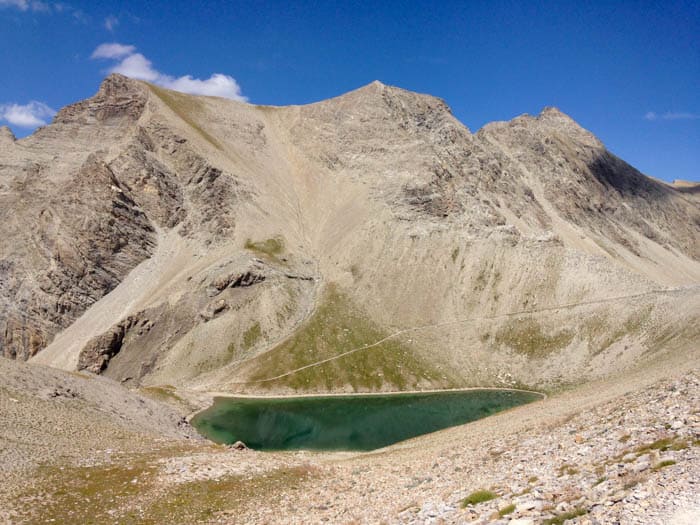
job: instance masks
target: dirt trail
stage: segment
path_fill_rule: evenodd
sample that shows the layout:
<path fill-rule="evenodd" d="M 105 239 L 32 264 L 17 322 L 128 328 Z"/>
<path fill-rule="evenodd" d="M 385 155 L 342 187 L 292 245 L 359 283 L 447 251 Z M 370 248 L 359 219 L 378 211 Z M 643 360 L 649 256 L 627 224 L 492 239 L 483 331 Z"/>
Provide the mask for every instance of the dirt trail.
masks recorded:
<path fill-rule="evenodd" d="M 690 285 L 684 287 L 670 288 L 641 293 L 613 297 L 566 304 L 536 309 L 524 310 L 489 316 L 474 317 L 452 321 L 407 328 L 395 332 L 371 344 L 367 344 L 347 351 L 332 357 L 309 364 L 270 378 L 243 382 L 230 382 L 237 385 L 256 384 L 270 382 L 289 376 L 304 370 L 325 364 L 362 350 L 367 350 L 378 346 L 387 341 L 404 334 L 429 329 L 478 321 L 499 319 L 531 314 L 549 312 L 583 306 L 633 299 L 651 295 L 679 293 L 688 290 L 700 289 L 700 285 Z"/>

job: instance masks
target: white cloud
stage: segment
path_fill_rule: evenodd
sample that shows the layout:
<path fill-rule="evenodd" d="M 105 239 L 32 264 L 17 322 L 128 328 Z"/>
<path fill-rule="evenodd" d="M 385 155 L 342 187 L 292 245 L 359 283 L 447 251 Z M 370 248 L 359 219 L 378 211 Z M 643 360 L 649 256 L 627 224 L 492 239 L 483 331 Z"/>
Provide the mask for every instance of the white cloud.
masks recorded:
<path fill-rule="evenodd" d="M 122 74 L 131 78 L 157 83 L 162 83 L 162 75 L 152 67 L 152 63 L 140 53 L 134 53 L 124 58 L 115 66 L 110 69 L 110 72 Z"/>
<path fill-rule="evenodd" d="M 669 112 L 662 115 L 662 118 L 666 120 L 690 120 L 699 119 L 700 115 L 688 112 Z"/>
<path fill-rule="evenodd" d="M 689 112 L 668 112 L 661 114 L 657 114 L 656 112 L 650 111 L 643 116 L 647 120 L 653 121 L 658 120 L 691 120 L 700 119 L 700 114 L 697 114 Z"/>
<path fill-rule="evenodd" d="M 4 120 L 11 124 L 21 127 L 28 128 L 34 128 L 46 124 L 48 119 L 55 115 L 57 112 L 44 103 L 36 101 L 31 101 L 25 105 L 15 104 L 10 104 L 0 105 L 0 120 Z"/>
<path fill-rule="evenodd" d="M 189 75 L 183 76 L 166 82 L 165 87 L 178 91 L 194 94 L 231 98 L 237 100 L 246 100 L 241 93 L 241 88 L 233 77 L 222 74 L 216 73 L 211 75 L 209 79 L 203 80 L 193 78 Z"/>
<path fill-rule="evenodd" d="M 70 12 L 72 17 L 75 21 L 86 25 L 90 23 L 90 16 L 84 13 L 82 10 L 78 9 L 71 9 Z"/>
<path fill-rule="evenodd" d="M 0 8 L 14 8 L 18 9 L 22 11 L 27 11 L 29 10 L 37 12 L 45 12 L 50 11 L 50 6 L 45 2 L 37 0 L 0 0 Z"/>
<path fill-rule="evenodd" d="M 174 90 L 190 94 L 216 96 L 241 101 L 248 101 L 243 95 L 240 87 L 234 78 L 228 75 L 217 73 L 212 74 L 208 79 L 200 79 L 187 75 L 176 77 L 160 72 L 153 67 L 152 62 L 143 55 L 137 52 L 134 46 L 115 43 L 106 43 L 97 47 L 91 57 L 118 60 L 117 64 L 110 68 L 110 73 L 119 73 L 132 78 L 147 81 Z"/>
<path fill-rule="evenodd" d="M 99 58 L 112 59 L 119 59 L 134 54 L 136 49 L 134 45 L 124 45 L 117 43 L 105 43 L 98 46 L 92 53 L 91 58 L 95 59 Z"/>
<path fill-rule="evenodd" d="M 116 16 L 112 15 L 110 15 L 105 18 L 104 25 L 107 30 L 111 32 L 113 32 L 114 28 L 118 25 L 119 25 L 119 20 Z"/>

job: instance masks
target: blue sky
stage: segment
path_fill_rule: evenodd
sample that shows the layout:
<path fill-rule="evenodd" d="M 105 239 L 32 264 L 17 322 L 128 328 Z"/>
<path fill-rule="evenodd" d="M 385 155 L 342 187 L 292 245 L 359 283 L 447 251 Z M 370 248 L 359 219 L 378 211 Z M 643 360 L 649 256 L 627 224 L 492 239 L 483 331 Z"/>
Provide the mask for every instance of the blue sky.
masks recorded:
<path fill-rule="evenodd" d="M 51 111 L 94 94 L 104 74 L 114 69 L 184 91 L 241 98 L 257 104 L 302 104 L 335 96 L 375 80 L 444 98 L 457 117 L 473 131 L 492 120 L 507 120 L 524 113 L 537 114 L 544 106 L 556 106 L 596 134 L 609 149 L 648 175 L 666 179 L 700 180 L 700 2 L 647 2 L 478 2 L 211 2 L 201 5 L 188 1 L 123 2 L 28 0 L 0 0 L 0 124 L 9 125 L 18 136 L 25 136 L 40 122 L 50 120 Z"/>

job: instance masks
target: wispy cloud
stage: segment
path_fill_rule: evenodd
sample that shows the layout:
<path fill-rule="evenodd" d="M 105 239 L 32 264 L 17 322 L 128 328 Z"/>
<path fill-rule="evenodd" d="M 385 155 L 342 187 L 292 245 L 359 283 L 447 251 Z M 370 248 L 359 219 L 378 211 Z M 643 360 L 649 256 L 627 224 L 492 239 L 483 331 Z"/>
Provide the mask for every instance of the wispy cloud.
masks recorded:
<path fill-rule="evenodd" d="M 113 15 L 110 15 L 105 18 L 104 23 L 105 28 L 112 33 L 118 24 L 119 26 L 119 18 Z"/>
<path fill-rule="evenodd" d="M 50 6 L 48 3 L 37 0 L 0 0 L 0 8 L 15 8 L 21 11 L 47 12 L 50 11 Z"/>
<path fill-rule="evenodd" d="M 660 114 L 652 111 L 648 111 L 644 116 L 645 119 L 650 121 L 663 120 L 691 120 L 700 119 L 700 114 L 693 113 L 689 112 L 668 112 Z"/>
<path fill-rule="evenodd" d="M 48 120 L 56 114 L 56 111 L 44 103 L 36 101 L 31 101 L 24 105 L 14 104 L 15 103 L 0 105 L 0 120 L 4 120 L 13 125 L 25 128 L 34 128 L 46 124 Z"/>
<path fill-rule="evenodd" d="M 92 53 L 91 58 L 96 59 L 104 58 L 105 59 L 120 59 L 134 54 L 136 50 L 135 46 L 131 45 L 125 45 L 117 43 L 105 43 L 98 46 Z"/>
<path fill-rule="evenodd" d="M 0 0 L 0 8 L 12 8 L 24 12 L 30 12 L 48 14 L 58 13 L 70 15 L 75 21 L 86 24 L 89 22 L 89 16 L 85 14 L 82 10 L 73 7 L 69 4 L 61 2 L 47 2 L 39 0 Z"/>
<path fill-rule="evenodd" d="M 161 72 L 154 68 L 152 62 L 142 54 L 137 52 L 135 46 L 113 43 L 106 43 L 97 47 L 91 55 L 92 59 L 105 59 L 114 60 L 118 62 L 110 68 L 109 72 L 122 74 L 131 78 L 147 81 L 170 89 L 190 94 L 216 96 L 241 101 L 247 101 L 235 79 L 231 76 L 219 73 L 214 73 L 207 79 L 194 78 L 190 75 L 175 77 Z"/>

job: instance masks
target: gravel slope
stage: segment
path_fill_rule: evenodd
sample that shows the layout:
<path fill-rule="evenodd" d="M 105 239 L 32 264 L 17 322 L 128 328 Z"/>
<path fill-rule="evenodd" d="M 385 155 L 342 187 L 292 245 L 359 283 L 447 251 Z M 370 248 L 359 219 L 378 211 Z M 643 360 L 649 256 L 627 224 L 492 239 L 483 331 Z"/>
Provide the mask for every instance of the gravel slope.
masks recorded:
<path fill-rule="evenodd" d="M 491 522 L 536 523 L 572 512 L 584 513 L 571 523 L 691 523 L 698 518 L 697 489 L 700 471 L 698 444 L 700 437 L 700 365 L 696 352 L 671 352 L 651 366 L 553 395 L 544 400 L 465 425 L 418 438 L 370 453 L 259 453 L 194 442 L 184 446 L 176 423 L 154 426 L 172 437 L 155 440 L 143 426 L 138 405 L 154 406 L 130 393 L 135 409 L 75 412 L 61 395 L 47 401 L 33 400 L 32 410 L 43 407 L 43 415 L 59 406 L 61 425 L 42 430 L 41 425 L 27 421 L 27 412 L 3 412 L 3 447 L 17 442 L 20 436 L 36 436 L 17 450 L 26 450 L 66 467 L 47 476 L 21 459 L 24 491 L 10 490 L 12 475 L 0 484 L 9 498 L 14 521 L 31 523 L 43 519 L 81 519 L 87 509 L 79 497 L 69 498 L 65 494 L 95 494 L 97 503 L 87 508 L 96 523 L 128 521 L 135 514 L 142 523 L 487 523 Z M 461 509 L 461 501 L 477 490 L 492 490 L 497 498 Z M 5 454 L 2 466 L 17 465 L 22 453 Z M 104 485 L 114 477 L 114 469 L 123 469 L 126 481 Z M 65 386 L 99 381 L 67 377 Z M 129 434 L 121 425 L 125 421 L 142 431 Z M 3 407 L 25 400 L 12 401 L 2 389 Z M 514 504 L 513 512 L 501 518 L 496 514 Z M 113 390 L 112 400 L 118 400 L 119 390 Z M 8 424 L 20 430 L 8 434 Z"/>

